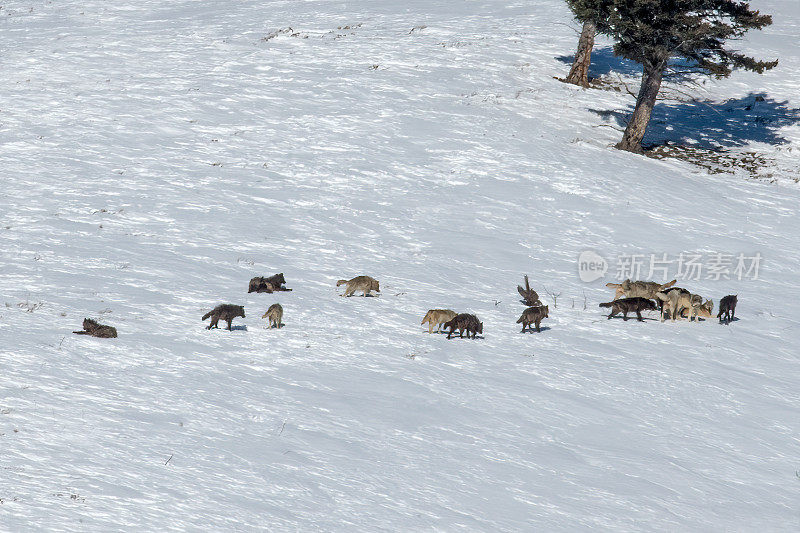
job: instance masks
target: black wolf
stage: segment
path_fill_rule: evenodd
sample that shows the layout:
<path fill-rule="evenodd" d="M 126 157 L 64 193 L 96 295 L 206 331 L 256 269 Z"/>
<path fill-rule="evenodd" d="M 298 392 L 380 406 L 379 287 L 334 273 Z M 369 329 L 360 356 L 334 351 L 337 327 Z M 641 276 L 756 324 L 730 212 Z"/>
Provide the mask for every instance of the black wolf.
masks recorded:
<path fill-rule="evenodd" d="M 236 317 L 245 317 L 244 307 L 230 304 L 220 304 L 211 311 L 205 314 L 201 320 L 205 320 L 211 316 L 211 321 L 209 325 L 206 329 L 218 328 L 218 321 L 221 319 L 227 322 L 227 330 L 231 331 L 231 322 Z"/>
<path fill-rule="evenodd" d="M 285 288 L 284 286 L 286 282 L 283 273 L 281 273 L 268 277 L 255 277 L 250 280 L 249 284 L 248 293 L 256 292 L 259 293 L 264 292 L 269 293 L 281 291 L 291 291 L 292 289 Z"/>
<path fill-rule="evenodd" d="M 466 330 L 468 339 L 471 332 L 474 340 L 478 333 L 483 333 L 483 324 L 475 315 L 463 313 L 457 315 L 451 320 L 444 324 L 445 329 L 450 328 L 447 338 L 450 339 L 454 331 L 458 329 L 460 338 L 463 338 L 463 332 Z"/>
<path fill-rule="evenodd" d="M 73 333 L 81 335 L 89 335 L 100 338 L 117 338 L 117 331 L 114 327 L 100 324 L 89 318 L 85 318 L 83 322 L 83 331 L 73 331 Z"/>
<path fill-rule="evenodd" d="M 612 309 L 607 318 L 610 319 L 617 314 L 621 312 L 623 313 L 623 320 L 627 321 L 627 314 L 630 312 L 635 312 L 637 316 L 637 321 L 643 321 L 641 314 L 641 310 L 656 310 L 656 306 L 653 301 L 642 297 L 635 297 L 631 298 L 624 298 L 615 300 L 611 302 L 603 303 L 599 304 L 600 307 L 611 307 Z"/>
<path fill-rule="evenodd" d="M 719 311 L 717 317 L 719 319 L 719 323 L 723 323 L 729 324 L 734 318 L 735 310 L 738 300 L 738 295 L 727 295 L 721 299 L 719 306 Z"/>

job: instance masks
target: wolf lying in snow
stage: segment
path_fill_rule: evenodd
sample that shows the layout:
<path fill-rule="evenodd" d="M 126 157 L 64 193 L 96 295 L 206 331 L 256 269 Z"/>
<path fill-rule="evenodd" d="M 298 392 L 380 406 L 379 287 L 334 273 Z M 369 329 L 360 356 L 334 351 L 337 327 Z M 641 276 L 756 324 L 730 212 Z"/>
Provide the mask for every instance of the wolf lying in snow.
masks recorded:
<path fill-rule="evenodd" d="M 117 331 L 114 327 L 100 324 L 89 318 L 85 318 L 83 322 L 83 331 L 73 331 L 73 333 L 81 335 L 89 335 L 100 338 L 117 338 Z"/>
<path fill-rule="evenodd" d="M 281 273 L 268 277 L 255 277 L 250 280 L 249 284 L 248 293 L 256 292 L 259 293 L 263 292 L 270 293 L 280 291 L 291 291 L 292 289 L 285 288 L 284 286 L 286 282 L 283 273 Z"/>

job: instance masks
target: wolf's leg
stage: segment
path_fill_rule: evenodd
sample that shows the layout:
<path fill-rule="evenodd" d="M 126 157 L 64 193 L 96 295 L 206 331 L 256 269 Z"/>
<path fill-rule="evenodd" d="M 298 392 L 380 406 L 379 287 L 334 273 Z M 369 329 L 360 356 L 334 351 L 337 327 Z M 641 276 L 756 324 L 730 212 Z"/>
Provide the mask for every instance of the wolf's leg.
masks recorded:
<path fill-rule="evenodd" d="M 627 309 L 625 310 L 623 310 L 623 320 L 626 321 L 628 320 L 627 315 L 628 312 Z"/>
<path fill-rule="evenodd" d="M 643 319 L 641 315 L 641 313 L 639 309 L 637 309 L 636 312 L 637 316 L 637 320 L 641 322 Z"/>
<path fill-rule="evenodd" d="M 232 319 L 226 319 L 227 325 L 227 330 L 231 331 L 231 327 Z"/>
<path fill-rule="evenodd" d="M 536 328 L 536 332 L 539 333 L 540 331 L 540 320 L 537 320 L 535 324 Z"/>
<path fill-rule="evenodd" d="M 352 296 L 355 291 L 355 288 L 350 286 L 348 284 L 344 294 L 345 297 L 349 297 Z"/>

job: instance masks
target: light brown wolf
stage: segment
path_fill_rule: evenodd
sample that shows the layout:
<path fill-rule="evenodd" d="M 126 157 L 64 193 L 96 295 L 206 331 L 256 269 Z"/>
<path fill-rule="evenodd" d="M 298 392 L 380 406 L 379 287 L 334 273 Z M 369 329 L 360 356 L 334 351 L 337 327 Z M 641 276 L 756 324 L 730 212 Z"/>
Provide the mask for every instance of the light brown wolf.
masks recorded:
<path fill-rule="evenodd" d="M 677 280 L 673 280 L 665 284 L 660 284 L 657 282 L 633 281 L 627 279 L 620 284 L 612 283 L 607 283 L 606 286 L 610 288 L 614 288 L 616 292 L 614 299 L 640 297 L 648 299 L 656 299 L 655 294 L 668 288 L 673 286 Z"/>
<path fill-rule="evenodd" d="M 549 318 L 549 306 L 540 305 L 530 307 L 524 310 L 522 314 L 516 323 L 521 323 L 523 324 L 521 332 L 524 333 L 527 327 L 529 331 L 533 331 L 531 325 L 535 323 L 536 332 L 540 332 L 540 324 L 543 318 Z"/>
<path fill-rule="evenodd" d="M 269 322 L 269 329 L 273 328 L 271 327 L 281 328 L 281 322 L 283 314 L 283 308 L 279 303 L 275 303 L 269 307 L 267 311 L 262 315 L 262 319 L 267 318 Z"/>
<path fill-rule="evenodd" d="M 655 297 L 663 302 L 662 319 L 662 323 L 668 315 L 673 322 L 682 314 L 683 310 L 687 310 L 687 318 L 691 321 L 699 316 L 710 318 L 713 308 L 713 300 L 707 300 L 704 302 L 701 296 L 678 290 L 672 290 L 668 291 L 659 291 Z"/>
<path fill-rule="evenodd" d="M 83 322 L 83 331 L 73 331 L 73 333 L 81 335 L 88 335 L 100 338 L 117 338 L 117 331 L 115 327 L 100 324 L 89 318 L 85 318 Z"/>
<path fill-rule="evenodd" d="M 441 325 L 453 319 L 458 313 L 448 309 L 431 309 L 426 314 L 421 323 L 423 325 L 427 322 L 429 326 L 429 334 L 432 334 L 435 325 L 437 328 L 437 333 L 441 332 Z"/>
<path fill-rule="evenodd" d="M 337 281 L 337 287 L 346 283 L 347 287 L 342 296 L 351 297 L 355 291 L 363 291 L 363 296 L 370 296 L 370 291 L 380 292 L 378 280 L 366 275 L 360 275 L 362 276 L 357 276 L 349 280 L 342 279 Z"/>

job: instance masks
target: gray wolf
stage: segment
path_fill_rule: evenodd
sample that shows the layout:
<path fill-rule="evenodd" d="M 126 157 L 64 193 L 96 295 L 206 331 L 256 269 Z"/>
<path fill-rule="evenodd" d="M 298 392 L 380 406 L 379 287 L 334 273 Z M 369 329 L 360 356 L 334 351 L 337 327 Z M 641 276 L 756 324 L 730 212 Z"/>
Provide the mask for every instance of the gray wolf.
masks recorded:
<path fill-rule="evenodd" d="M 268 277 L 255 277 L 250 280 L 249 284 L 248 293 L 256 292 L 259 293 L 263 292 L 270 293 L 280 291 L 291 291 L 292 289 L 285 288 L 284 286 L 286 282 L 283 273 L 281 273 Z"/>
<path fill-rule="evenodd" d="M 463 338 L 463 332 L 467 330 L 467 338 L 472 332 L 472 339 L 475 339 L 478 333 L 483 333 L 483 324 L 475 315 L 463 313 L 457 315 L 452 319 L 444 324 L 445 329 L 449 328 L 450 330 L 447 337 L 449 340 L 456 329 L 459 330 L 459 334 L 460 338 Z"/>
<path fill-rule="evenodd" d="M 117 338 L 117 331 L 114 327 L 100 324 L 89 318 L 85 318 L 83 322 L 83 331 L 73 331 L 73 333 L 81 335 L 89 335 L 100 338 Z"/>
<path fill-rule="evenodd" d="M 525 287 L 518 285 L 517 289 L 519 293 L 522 298 L 522 302 L 526 305 L 531 306 L 541 306 L 542 304 L 536 291 L 530 288 L 528 277 L 527 275 L 524 275 L 524 279 Z"/>
<path fill-rule="evenodd" d="M 532 331 L 531 324 L 535 324 L 536 332 L 540 332 L 540 323 L 542 319 L 549 317 L 549 306 L 544 306 L 540 305 L 530 307 L 524 310 L 522 314 L 516 323 L 521 323 L 523 324 L 521 332 L 524 333 L 527 326 L 529 331 Z"/>
<path fill-rule="evenodd" d="M 279 329 L 281 326 L 281 322 L 283 314 L 283 308 L 279 303 L 275 303 L 269 307 L 267 311 L 262 315 L 262 319 L 264 318 L 268 318 L 269 324 L 269 328 L 275 327 Z"/>
<path fill-rule="evenodd" d="M 598 304 L 601 307 L 611 307 L 611 312 L 607 318 L 610 319 L 617 314 L 623 312 L 623 320 L 627 321 L 627 314 L 630 312 L 635 312 L 637 316 L 637 321 L 643 321 L 641 314 L 641 310 L 656 310 L 656 306 L 654 302 L 649 299 L 641 297 L 633 297 L 627 298 L 617 299 L 611 302 L 603 303 Z"/>
<path fill-rule="evenodd" d="M 211 311 L 205 314 L 201 320 L 205 320 L 211 316 L 211 321 L 209 325 L 206 329 L 218 328 L 218 322 L 220 319 L 227 322 L 227 330 L 231 331 L 231 322 L 236 317 L 240 317 L 245 318 L 244 307 L 230 304 L 220 304 Z"/>
<path fill-rule="evenodd" d="M 677 280 L 673 280 L 665 284 L 660 284 L 657 282 L 633 281 L 627 279 L 620 284 L 612 283 L 606 283 L 606 287 L 614 288 L 616 292 L 614 299 L 640 297 L 648 299 L 656 299 L 655 294 L 674 285 Z"/>
<path fill-rule="evenodd" d="M 428 323 L 429 327 L 429 334 L 432 334 L 435 325 L 437 328 L 437 333 L 440 333 L 442 325 L 455 317 L 457 313 L 448 309 L 431 309 L 426 314 L 421 323 L 422 324 Z"/>
<path fill-rule="evenodd" d="M 352 296 L 355 291 L 363 291 L 363 296 L 369 296 L 370 291 L 380 292 L 379 286 L 379 282 L 370 276 L 363 275 L 357 276 L 349 280 L 342 279 L 337 281 L 337 287 L 346 283 L 347 286 L 343 296 L 349 297 Z"/>
<path fill-rule="evenodd" d="M 735 317 L 735 310 L 738 300 L 738 295 L 728 295 L 720 299 L 719 310 L 717 317 L 719 319 L 719 323 L 723 323 L 729 324 Z"/>

